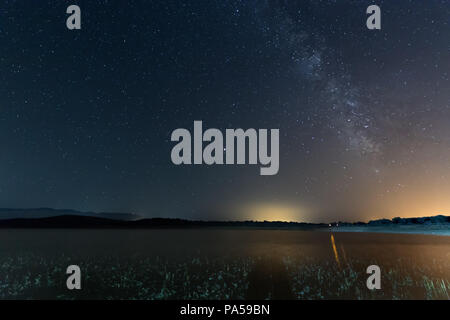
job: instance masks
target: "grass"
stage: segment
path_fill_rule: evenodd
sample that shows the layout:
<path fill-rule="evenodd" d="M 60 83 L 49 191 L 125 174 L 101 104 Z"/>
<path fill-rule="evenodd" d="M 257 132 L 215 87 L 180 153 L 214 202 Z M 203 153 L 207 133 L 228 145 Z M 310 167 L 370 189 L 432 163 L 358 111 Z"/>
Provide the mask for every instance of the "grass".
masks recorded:
<path fill-rule="evenodd" d="M 52 258 L 33 254 L 23 254 L 12 257 L 0 257 L 0 299 L 178 299 L 244 299 L 249 285 L 248 276 L 257 258 L 211 258 L 199 256 L 179 261 L 170 260 L 159 257 L 144 257 L 137 255 L 124 259 L 108 256 L 84 259 L 81 265 L 82 273 L 82 291 L 70 291 L 65 288 L 66 275 L 65 268 L 73 263 L 74 259 L 64 255 Z M 390 265 L 384 265 L 383 269 L 387 270 L 382 279 L 382 290 L 368 290 L 366 286 L 367 275 L 364 270 L 368 262 L 352 259 L 346 263 L 337 264 L 334 260 L 321 259 L 299 256 L 284 256 L 283 262 L 295 299 L 450 299 L 450 283 L 448 279 L 429 276 L 433 273 L 427 268 L 411 268 L 412 261 L 399 259 Z"/>
<path fill-rule="evenodd" d="M 85 260 L 79 265 L 82 271 L 82 291 L 70 291 L 65 288 L 66 278 L 65 269 L 68 265 L 73 264 L 74 259 L 66 256 L 61 256 L 57 258 L 47 258 L 31 254 L 27 254 L 14 257 L 0 257 L 0 299 L 144 299 L 243 299 L 248 286 L 247 275 L 252 266 L 252 259 L 210 259 L 206 257 L 195 257 L 191 259 L 177 262 L 157 257 L 152 258 L 135 256 L 130 259 L 120 259 L 108 256 L 100 258 Z"/>
<path fill-rule="evenodd" d="M 414 262 L 403 258 L 397 259 L 393 264 L 382 264 L 375 261 L 370 262 L 353 259 L 344 264 L 339 265 L 333 260 L 321 261 L 317 259 L 304 257 L 286 257 L 284 260 L 288 274 L 292 281 L 292 289 L 297 299 L 391 299 L 395 300 L 414 299 L 449 299 L 450 285 L 449 280 L 438 276 L 431 277 L 433 268 L 414 267 Z M 381 277 L 381 290 L 369 290 L 366 285 L 366 281 L 369 276 L 365 271 L 368 264 L 376 264 L 381 266 L 382 270 L 388 270 Z"/>

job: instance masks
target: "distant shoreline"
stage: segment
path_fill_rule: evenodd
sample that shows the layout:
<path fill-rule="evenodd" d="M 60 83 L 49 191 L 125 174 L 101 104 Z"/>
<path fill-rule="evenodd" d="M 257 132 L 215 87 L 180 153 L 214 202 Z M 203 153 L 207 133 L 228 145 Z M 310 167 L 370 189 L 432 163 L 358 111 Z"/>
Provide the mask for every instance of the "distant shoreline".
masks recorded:
<path fill-rule="evenodd" d="M 353 226 L 333 227 L 330 232 L 353 232 L 376 233 L 404 234 L 420 234 L 429 235 L 450 236 L 450 225 L 393 225 L 389 226 Z"/>
<path fill-rule="evenodd" d="M 324 229 L 328 228 L 328 224 L 321 224 L 294 222 L 272 221 L 196 221 L 179 219 L 157 218 L 142 219 L 132 221 L 111 219 L 87 216 L 69 215 L 58 216 L 42 218 L 21 218 L 0 220 L 0 229 L 97 229 L 183 229 L 206 228 L 265 229 L 302 230 Z"/>
<path fill-rule="evenodd" d="M 350 223 L 346 222 L 316 223 L 278 221 L 217 221 L 191 220 L 172 218 L 151 218 L 139 219 L 137 215 L 126 213 L 103 213 L 81 212 L 70 210 L 63 210 L 43 208 L 39 209 L 0 209 L 0 229 L 125 229 L 129 230 L 136 229 L 202 229 L 206 228 L 262 230 L 288 230 L 348 232 L 396 233 L 441 235 L 450 236 L 450 216 L 439 215 L 427 217 L 382 219 L 372 220 L 367 223 L 363 222 Z"/>
<path fill-rule="evenodd" d="M 450 224 L 446 222 L 442 223 L 427 223 L 405 224 L 388 223 L 378 224 L 371 223 L 367 224 L 357 223 L 359 224 L 339 223 L 328 224 L 322 223 L 317 224 L 309 223 L 273 221 L 196 221 L 177 219 L 155 218 L 130 221 L 118 220 L 95 217 L 72 215 L 63 215 L 54 217 L 27 219 L 23 218 L 0 220 L 0 230 L 11 229 L 67 229 L 90 230 L 96 229 L 103 230 L 166 230 L 218 229 L 241 230 L 269 230 L 339 232 L 391 233 L 400 234 L 418 234 L 431 235 L 450 236 Z"/>

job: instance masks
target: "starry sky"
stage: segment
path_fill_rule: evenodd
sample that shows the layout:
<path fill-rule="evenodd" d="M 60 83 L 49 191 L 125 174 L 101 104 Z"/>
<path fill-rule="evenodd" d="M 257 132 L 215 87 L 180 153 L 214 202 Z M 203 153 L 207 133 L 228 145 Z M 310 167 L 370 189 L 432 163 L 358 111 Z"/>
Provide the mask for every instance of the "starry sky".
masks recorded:
<path fill-rule="evenodd" d="M 0 8 L 0 207 L 17 208 L 40 207 L 66 208 L 91 211 L 132 212 L 147 216 L 174 217 L 194 219 L 234 219 L 318 221 L 365 221 L 376 218 L 407 217 L 450 213 L 450 2 L 446 0 L 357 0 L 307 0 L 299 1 L 265 0 L 153 1 L 147 0 L 49 1 L 2 0 Z M 227 166 L 177 166 L 171 163 L 171 132 L 178 128 L 193 129 L 193 120 L 202 120 L 204 128 L 276 128 L 280 130 L 280 169 L 276 176 L 259 176 L 259 165 Z M 66 27 L 66 8 L 72 4 L 80 5 L 83 29 L 70 31 Z M 368 30 L 366 9 L 371 3 L 381 6 L 382 30 Z"/>

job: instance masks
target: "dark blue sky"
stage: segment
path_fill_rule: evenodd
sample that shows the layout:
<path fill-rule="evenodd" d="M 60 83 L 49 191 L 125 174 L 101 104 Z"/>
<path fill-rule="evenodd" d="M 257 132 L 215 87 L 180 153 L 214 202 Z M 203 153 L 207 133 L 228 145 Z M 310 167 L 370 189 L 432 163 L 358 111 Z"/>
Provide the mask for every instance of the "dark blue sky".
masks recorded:
<path fill-rule="evenodd" d="M 0 6 L 0 207 L 50 207 L 100 211 L 126 211 L 151 216 L 215 219 L 275 218 L 314 221 L 335 219 L 362 220 L 379 217 L 450 214 L 450 169 L 450 1 L 387 1 L 129 1 L 3 1 Z M 170 162 L 171 132 L 177 128 L 192 129 L 194 120 L 202 120 L 205 128 L 280 128 L 280 170 L 276 176 L 260 176 L 256 166 L 175 166 Z M 369 31 L 366 27 L 366 7 L 374 2 L 382 9 L 382 30 Z M 69 31 L 66 27 L 66 7 L 71 4 L 80 5 L 82 13 L 82 30 Z"/>

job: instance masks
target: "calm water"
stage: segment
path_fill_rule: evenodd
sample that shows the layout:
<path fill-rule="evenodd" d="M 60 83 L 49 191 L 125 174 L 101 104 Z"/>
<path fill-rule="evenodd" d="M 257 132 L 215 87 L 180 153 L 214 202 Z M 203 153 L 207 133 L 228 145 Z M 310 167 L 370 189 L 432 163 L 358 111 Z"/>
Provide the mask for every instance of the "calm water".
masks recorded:
<path fill-rule="evenodd" d="M 272 298 L 317 299 L 350 298 L 447 299 L 450 292 L 450 237 L 440 236 L 401 234 L 338 233 L 279 230 L 194 229 L 190 230 L 0 230 L 0 298 L 86 298 L 135 299 Z M 65 289 L 65 269 L 70 263 L 81 266 L 83 277 L 83 291 L 75 293 Z M 382 271 L 382 290 L 370 293 L 364 284 L 367 276 L 365 268 L 372 264 L 378 264 Z"/>

